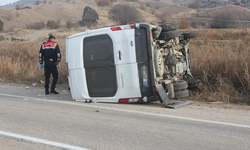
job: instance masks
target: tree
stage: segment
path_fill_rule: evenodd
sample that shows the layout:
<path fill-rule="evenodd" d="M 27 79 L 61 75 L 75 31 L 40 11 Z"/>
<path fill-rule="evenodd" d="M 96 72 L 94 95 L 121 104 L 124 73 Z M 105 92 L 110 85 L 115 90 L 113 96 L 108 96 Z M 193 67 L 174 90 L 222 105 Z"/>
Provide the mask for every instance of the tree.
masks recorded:
<path fill-rule="evenodd" d="M 4 21 L 3 23 L 0 19 L 0 32 L 3 31 L 4 27 Z"/>
<path fill-rule="evenodd" d="M 230 28 L 234 27 L 236 23 L 236 19 L 235 15 L 232 14 L 234 13 L 220 12 L 222 13 L 218 13 L 215 17 L 214 15 L 211 25 L 211 28 Z"/>
<path fill-rule="evenodd" d="M 164 23 L 168 21 L 168 20 L 172 20 L 172 15 L 168 12 L 167 11 L 160 13 L 156 13 L 155 15 L 160 21 L 160 23 Z"/>
<path fill-rule="evenodd" d="M 118 22 L 118 23 L 123 25 L 128 24 L 137 23 L 135 22 L 143 21 L 143 18 L 139 11 L 135 8 L 127 5 L 121 4 L 119 4 L 110 9 L 109 14 L 109 18 L 114 21 Z"/>

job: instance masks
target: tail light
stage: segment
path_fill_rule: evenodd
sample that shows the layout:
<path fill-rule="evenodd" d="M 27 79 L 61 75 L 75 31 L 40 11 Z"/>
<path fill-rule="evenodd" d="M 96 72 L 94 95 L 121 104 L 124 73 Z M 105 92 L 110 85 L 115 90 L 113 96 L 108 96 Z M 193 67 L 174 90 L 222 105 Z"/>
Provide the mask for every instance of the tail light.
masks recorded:
<path fill-rule="evenodd" d="M 121 26 L 111 27 L 111 30 L 114 31 L 124 30 L 129 29 L 134 29 L 134 25 L 133 24 L 131 25 L 127 25 Z"/>
<path fill-rule="evenodd" d="M 126 98 L 124 99 L 119 99 L 118 103 L 130 103 L 143 102 L 143 99 L 141 98 Z"/>

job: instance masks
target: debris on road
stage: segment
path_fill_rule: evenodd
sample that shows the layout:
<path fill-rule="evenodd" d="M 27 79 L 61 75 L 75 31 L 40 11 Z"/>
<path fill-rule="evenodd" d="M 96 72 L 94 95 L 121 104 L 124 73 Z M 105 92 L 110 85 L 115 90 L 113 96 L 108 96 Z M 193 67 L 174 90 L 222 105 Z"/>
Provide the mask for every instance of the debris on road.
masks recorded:
<path fill-rule="evenodd" d="M 66 91 L 68 90 L 62 90 L 61 94 L 70 94 Z"/>

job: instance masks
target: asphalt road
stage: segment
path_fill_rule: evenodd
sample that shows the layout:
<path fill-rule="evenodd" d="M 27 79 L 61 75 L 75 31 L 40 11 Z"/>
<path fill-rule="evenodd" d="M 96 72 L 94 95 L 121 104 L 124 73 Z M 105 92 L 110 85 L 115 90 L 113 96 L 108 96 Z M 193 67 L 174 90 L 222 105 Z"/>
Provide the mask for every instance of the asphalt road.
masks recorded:
<path fill-rule="evenodd" d="M 80 103 L 72 101 L 69 94 L 64 89 L 60 89 L 61 94 L 45 96 L 41 87 L 29 87 L 21 85 L 5 84 L 0 83 L 0 150 L 18 149 L 22 150 L 45 149 L 51 150 L 64 149 L 88 149 L 113 150 L 134 149 L 138 150 L 157 149 L 166 149 L 175 150 L 186 149 L 209 150 L 213 149 L 228 150 L 250 150 L 250 110 L 246 109 L 231 109 L 219 107 L 195 104 L 174 110 L 165 108 L 160 103 L 131 105 L 125 104 Z"/>

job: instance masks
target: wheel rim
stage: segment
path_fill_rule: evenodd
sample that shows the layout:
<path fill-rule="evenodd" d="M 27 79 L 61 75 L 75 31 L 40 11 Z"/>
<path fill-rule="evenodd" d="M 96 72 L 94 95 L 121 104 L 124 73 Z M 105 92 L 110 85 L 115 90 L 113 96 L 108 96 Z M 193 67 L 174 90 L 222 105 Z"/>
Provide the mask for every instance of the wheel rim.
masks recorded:
<path fill-rule="evenodd" d="M 164 68 L 162 67 L 163 61 L 161 57 L 160 57 L 158 57 L 158 66 L 159 70 L 162 70 Z"/>

